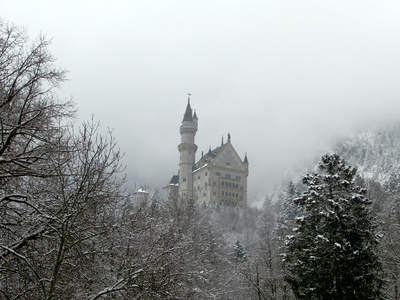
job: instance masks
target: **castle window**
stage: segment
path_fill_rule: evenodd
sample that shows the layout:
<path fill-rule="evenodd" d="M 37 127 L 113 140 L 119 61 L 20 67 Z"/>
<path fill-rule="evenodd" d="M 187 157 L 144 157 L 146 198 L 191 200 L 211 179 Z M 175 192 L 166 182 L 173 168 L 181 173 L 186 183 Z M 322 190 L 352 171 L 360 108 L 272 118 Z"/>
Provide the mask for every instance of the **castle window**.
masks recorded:
<path fill-rule="evenodd" d="M 213 190 L 213 195 L 216 196 L 216 190 Z"/>
<path fill-rule="evenodd" d="M 197 179 L 200 179 L 200 175 L 199 176 L 198 174 Z"/>
<path fill-rule="evenodd" d="M 208 176 L 208 172 L 207 173 L 206 171 L 205 176 Z"/>
<path fill-rule="evenodd" d="M 182 181 L 185 182 L 186 182 L 186 177 L 183 177 Z"/>
<path fill-rule="evenodd" d="M 215 174 L 216 176 L 220 176 L 221 175 L 220 172 L 216 172 Z"/>
<path fill-rule="evenodd" d="M 227 161 L 226 164 L 226 166 L 230 166 L 231 165 L 229 161 Z"/>
<path fill-rule="evenodd" d="M 222 182 L 222 186 L 225 186 L 225 182 L 223 180 Z"/>
<path fill-rule="evenodd" d="M 237 180 L 241 180 L 241 176 L 238 176 L 237 174 L 236 179 Z"/>
<path fill-rule="evenodd" d="M 232 185 L 230 181 L 229 183 L 229 187 L 233 186 Z"/>
<path fill-rule="evenodd" d="M 224 196 L 224 191 L 223 192 L 222 190 L 221 195 Z"/>
<path fill-rule="evenodd" d="M 236 188 L 240 187 L 238 186 L 240 185 L 236 184 Z"/>
<path fill-rule="evenodd" d="M 214 186 L 216 186 L 216 182 L 214 180 L 213 185 Z"/>
<path fill-rule="evenodd" d="M 226 174 L 226 178 L 229 178 L 227 179 L 231 178 L 231 175 L 230 174 Z"/>

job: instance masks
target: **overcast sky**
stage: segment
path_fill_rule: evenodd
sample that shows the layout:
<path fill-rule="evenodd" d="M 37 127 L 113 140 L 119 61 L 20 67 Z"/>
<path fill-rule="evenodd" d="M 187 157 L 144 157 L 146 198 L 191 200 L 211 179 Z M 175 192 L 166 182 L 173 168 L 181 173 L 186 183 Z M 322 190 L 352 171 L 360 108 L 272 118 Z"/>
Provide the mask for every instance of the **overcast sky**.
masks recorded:
<path fill-rule="evenodd" d="M 1 0 L 0 5 L 1 18 L 26 28 L 31 38 L 43 33 L 54 40 L 50 50 L 58 60 L 56 64 L 69 70 L 68 80 L 59 92 L 61 98 L 73 98 L 77 104 L 79 121 L 90 119 L 92 115 L 104 125 L 112 128 L 122 151 L 126 153 L 125 160 L 129 183 L 146 184 L 153 188 L 165 186 L 178 169 L 178 153 L 177 146 L 180 141 L 179 128 L 187 102 L 187 93 L 191 92 L 191 103 L 199 118 L 199 130 L 195 138 L 198 146 L 197 158 L 210 147 L 220 146 L 222 136 L 230 132 L 234 146 L 241 157 L 247 152 L 250 164 L 249 187 L 249 201 L 259 201 L 290 169 L 323 153 L 334 138 L 365 126 L 374 126 L 400 118 L 400 1 L 324 1 L 210 0 L 77 1 Z"/>

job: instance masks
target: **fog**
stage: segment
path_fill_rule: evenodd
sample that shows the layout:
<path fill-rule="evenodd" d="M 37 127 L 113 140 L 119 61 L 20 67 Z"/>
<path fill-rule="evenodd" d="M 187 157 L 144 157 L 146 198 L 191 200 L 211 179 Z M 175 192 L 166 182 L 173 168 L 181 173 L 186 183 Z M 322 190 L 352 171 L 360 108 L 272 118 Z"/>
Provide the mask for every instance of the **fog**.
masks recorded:
<path fill-rule="evenodd" d="M 265 197 L 285 176 L 326 151 L 336 138 L 367 126 L 372 127 L 395 121 L 400 117 L 399 91 L 400 67 L 400 1 L 208 1 L 17 1 L 3 0 L 0 4 L 1 17 L 6 21 L 25 27 L 32 38 L 42 33 L 52 39 L 51 51 L 57 59 L 56 64 L 69 70 L 68 80 L 57 93 L 63 99 L 73 98 L 79 108 L 77 122 L 90 119 L 92 115 L 105 127 L 111 127 L 124 156 L 129 186 L 146 184 L 152 188 L 162 188 L 178 170 L 178 153 L 177 146 L 180 141 L 179 128 L 187 102 L 187 93 L 191 93 L 191 104 L 200 119 L 196 142 L 199 147 L 197 158 L 210 147 L 220 146 L 221 138 L 230 132 L 234 146 L 242 159 L 247 152 L 250 166 L 248 199 L 254 203 Z"/>

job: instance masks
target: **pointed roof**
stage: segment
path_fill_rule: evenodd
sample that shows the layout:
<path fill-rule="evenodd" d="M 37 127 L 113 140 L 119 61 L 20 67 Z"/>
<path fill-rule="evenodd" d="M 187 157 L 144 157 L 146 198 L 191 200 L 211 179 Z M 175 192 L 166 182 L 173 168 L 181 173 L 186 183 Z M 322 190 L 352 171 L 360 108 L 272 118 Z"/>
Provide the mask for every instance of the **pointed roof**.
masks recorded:
<path fill-rule="evenodd" d="M 226 150 L 231 151 L 232 155 L 233 158 L 234 156 L 239 165 L 241 164 L 244 171 L 247 167 L 246 166 L 247 153 L 244 161 L 242 161 L 242 160 L 237 153 L 231 143 L 226 143 L 214 149 L 209 148 L 207 155 L 202 156 L 199 161 L 197 161 L 196 165 L 195 163 L 194 170 L 200 169 L 208 165 L 213 165 L 218 164 L 219 158 L 224 154 Z"/>
<path fill-rule="evenodd" d="M 249 164 L 247 156 L 247 152 L 245 155 L 244 162 L 245 164 Z"/>
<path fill-rule="evenodd" d="M 192 110 L 190 104 L 190 99 L 188 99 L 188 103 L 186 109 L 183 120 L 183 122 L 187 121 L 192 122 L 193 120 L 192 114 Z"/>
<path fill-rule="evenodd" d="M 194 110 L 193 119 L 198 119 L 196 112 L 196 110 Z"/>
<path fill-rule="evenodd" d="M 169 183 L 169 185 L 175 185 L 179 184 L 179 175 L 173 175 Z"/>
<path fill-rule="evenodd" d="M 202 167 L 213 160 L 221 150 L 224 146 L 224 145 L 221 146 L 214 149 L 211 149 L 211 145 L 208 152 L 206 156 L 201 157 L 199 161 L 195 164 L 194 168 L 197 169 Z"/>

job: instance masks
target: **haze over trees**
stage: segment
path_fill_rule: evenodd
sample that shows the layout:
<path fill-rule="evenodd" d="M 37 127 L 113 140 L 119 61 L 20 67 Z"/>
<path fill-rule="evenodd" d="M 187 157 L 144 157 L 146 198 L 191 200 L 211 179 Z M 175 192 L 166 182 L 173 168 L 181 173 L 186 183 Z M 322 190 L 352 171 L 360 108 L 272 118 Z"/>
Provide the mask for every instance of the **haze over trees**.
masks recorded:
<path fill-rule="evenodd" d="M 319 173 L 305 175 L 303 182 L 290 182 L 285 189 L 266 198 L 262 208 L 245 208 L 196 206 L 192 202 L 174 198 L 165 199 L 157 193 L 146 203 L 132 204 L 130 195 L 124 191 L 120 151 L 111 133 L 101 134 L 98 123 L 92 120 L 79 126 L 73 125 L 75 108 L 71 102 L 58 99 L 55 92 L 66 78 L 66 71 L 55 66 L 55 60 L 48 50 L 49 41 L 43 36 L 31 41 L 25 31 L 0 21 L 0 299 L 294 299 L 373 299 L 378 298 L 399 299 L 400 249 L 399 231 L 400 225 L 398 182 L 395 171 L 385 168 L 384 184 L 378 182 L 379 176 L 362 178 L 337 155 L 323 156 Z M 342 143 L 341 154 L 348 159 L 361 156 L 369 164 L 359 163 L 361 171 L 377 163 L 379 151 L 362 150 L 356 143 Z M 390 160 L 386 154 L 385 166 L 394 165 Z M 377 272 L 382 264 L 383 273 Z"/>

